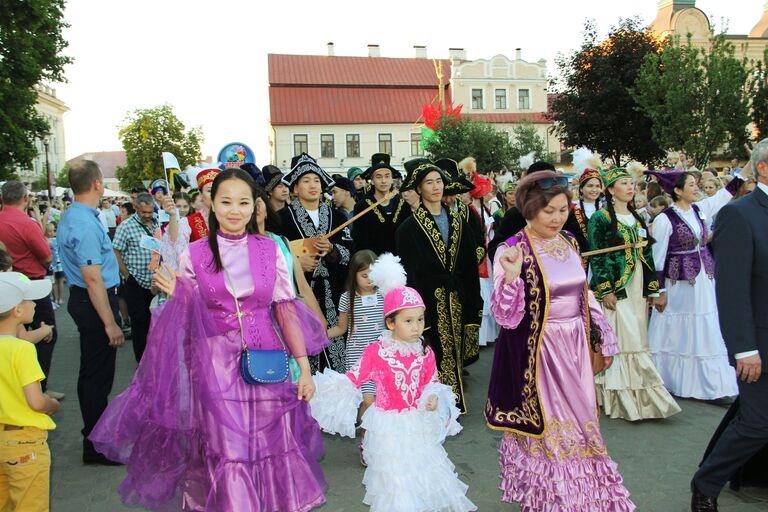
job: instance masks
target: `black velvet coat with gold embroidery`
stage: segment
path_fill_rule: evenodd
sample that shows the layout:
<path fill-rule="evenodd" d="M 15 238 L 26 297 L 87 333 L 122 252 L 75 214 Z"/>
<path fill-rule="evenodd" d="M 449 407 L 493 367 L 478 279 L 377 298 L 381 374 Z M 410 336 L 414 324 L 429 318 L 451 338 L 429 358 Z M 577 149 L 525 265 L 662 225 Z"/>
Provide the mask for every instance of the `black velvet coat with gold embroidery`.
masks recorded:
<path fill-rule="evenodd" d="M 396 253 L 395 238 L 396 229 L 411 215 L 411 209 L 408 204 L 400 195 L 396 195 L 387 206 L 377 206 L 354 222 L 352 226 L 352 234 L 356 251 L 368 249 L 379 255 L 387 252 Z M 356 215 L 377 202 L 372 194 L 366 194 L 355 206 L 353 215 Z"/>
<path fill-rule="evenodd" d="M 462 369 L 467 358 L 476 359 L 478 354 L 468 354 L 465 348 L 478 347 L 479 326 L 482 315 L 483 304 L 480 294 L 476 247 L 473 233 L 458 211 L 449 211 L 449 229 L 448 244 L 444 243 L 434 217 L 421 205 L 396 231 L 396 248 L 408 276 L 408 285 L 418 290 L 425 302 L 427 330 L 425 334 L 435 352 L 441 382 L 451 386 L 459 399 L 458 406 L 462 412 L 466 411 L 463 388 Z"/>
<path fill-rule="evenodd" d="M 656 276 L 656 272 L 651 245 L 647 244 L 644 248 L 620 250 L 589 257 L 592 271 L 590 286 L 598 300 L 602 301 L 603 297 L 611 293 L 615 294 L 619 300 L 627 297 L 626 288 L 640 264 L 643 270 L 643 296 L 659 293 L 659 282 Z M 617 221 L 617 228 L 618 240 L 613 239 L 610 214 L 606 208 L 594 213 L 588 222 L 589 246 L 594 250 L 611 247 L 621 244 L 630 245 L 647 238 L 647 234 L 641 236 L 639 223 L 631 227 Z"/>

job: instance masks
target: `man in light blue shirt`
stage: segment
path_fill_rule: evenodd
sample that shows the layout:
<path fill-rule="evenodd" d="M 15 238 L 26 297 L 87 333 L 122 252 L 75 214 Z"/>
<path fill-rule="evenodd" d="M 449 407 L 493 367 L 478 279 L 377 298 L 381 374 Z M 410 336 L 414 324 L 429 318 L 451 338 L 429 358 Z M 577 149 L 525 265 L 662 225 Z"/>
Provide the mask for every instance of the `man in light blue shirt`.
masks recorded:
<path fill-rule="evenodd" d="M 116 465 L 97 452 L 87 437 L 106 408 L 114 379 L 116 351 L 124 342 L 117 297 L 117 287 L 120 282 L 118 266 L 111 242 L 98 217 L 100 200 L 104 193 L 103 176 L 97 164 L 93 161 L 83 160 L 72 165 L 69 170 L 70 187 L 75 195 L 74 204 L 62 215 L 58 231 L 59 254 L 70 289 L 68 311 L 79 329 L 81 355 L 77 391 L 84 424 L 83 433 L 83 463 Z"/>

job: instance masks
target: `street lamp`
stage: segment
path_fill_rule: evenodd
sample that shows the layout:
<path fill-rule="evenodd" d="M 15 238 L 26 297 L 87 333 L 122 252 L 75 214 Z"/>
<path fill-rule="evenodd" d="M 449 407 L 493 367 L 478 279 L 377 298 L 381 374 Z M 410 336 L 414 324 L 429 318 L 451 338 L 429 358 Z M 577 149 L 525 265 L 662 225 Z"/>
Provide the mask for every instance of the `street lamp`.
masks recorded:
<path fill-rule="evenodd" d="M 46 174 L 48 186 L 48 200 L 52 201 L 54 196 L 53 181 L 50 167 L 49 156 L 49 139 L 50 133 L 46 132 L 41 135 L 41 140 L 44 147 L 45 155 Z"/>

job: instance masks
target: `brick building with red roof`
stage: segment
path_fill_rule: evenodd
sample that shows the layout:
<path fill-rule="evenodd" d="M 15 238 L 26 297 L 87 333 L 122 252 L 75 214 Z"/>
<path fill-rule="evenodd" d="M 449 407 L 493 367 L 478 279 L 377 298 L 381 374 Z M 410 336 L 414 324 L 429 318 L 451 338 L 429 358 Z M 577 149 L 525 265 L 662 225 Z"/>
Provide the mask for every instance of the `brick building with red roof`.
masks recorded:
<path fill-rule="evenodd" d="M 285 169 L 289 167 L 292 156 L 304 151 L 318 159 L 319 164 L 331 172 L 342 172 L 351 166 L 368 167 L 372 153 L 383 152 L 392 154 L 392 165 L 399 166 L 408 159 L 424 154 L 420 147 L 421 110 L 424 104 L 439 102 L 441 90 L 446 102 L 464 105 L 462 114 L 496 124 L 499 129 L 511 133 L 513 126 L 528 121 L 534 123 L 551 152 L 559 152 L 559 142 L 547 132 L 552 123 L 547 119 L 546 62 L 542 60 L 535 63 L 524 62 L 518 50 L 515 60 L 499 55 L 489 60 L 467 60 L 464 49 L 451 49 L 449 59 L 428 59 L 425 47 L 415 46 L 415 58 L 381 58 L 378 46 L 369 44 L 369 57 L 334 56 L 333 43 L 329 43 L 327 56 L 269 54 L 268 59 L 270 115 L 270 141 L 271 163 Z M 442 73 L 442 84 L 437 74 Z"/>

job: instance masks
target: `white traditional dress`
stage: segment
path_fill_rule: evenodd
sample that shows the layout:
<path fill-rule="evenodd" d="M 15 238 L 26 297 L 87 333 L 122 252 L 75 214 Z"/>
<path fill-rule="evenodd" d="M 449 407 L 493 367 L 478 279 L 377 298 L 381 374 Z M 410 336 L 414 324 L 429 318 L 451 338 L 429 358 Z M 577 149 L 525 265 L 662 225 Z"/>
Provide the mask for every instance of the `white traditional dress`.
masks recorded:
<path fill-rule="evenodd" d="M 700 201 L 686 211 L 674 206 L 656 217 L 653 224 L 653 234 L 656 241 L 653 248 L 655 266 L 660 272 L 659 279 L 667 294 L 667 306 L 663 312 L 652 311 L 648 337 L 655 365 L 667 388 L 675 396 L 708 400 L 737 395 L 738 391 L 735 372 L 729 361 L 719 325 L 712 261 L 706 245 L 708 241 L 710 219 L 731 199 L 731 193 L 724 188 L 713 196 Z M 699 265 L 698 273 L 687 268 L 678 268 L 680 260 L 687 267 L 692 266 L 692 257 Z"/>

